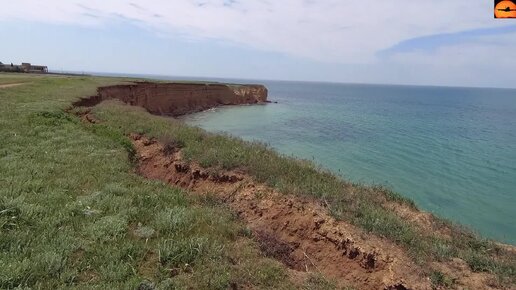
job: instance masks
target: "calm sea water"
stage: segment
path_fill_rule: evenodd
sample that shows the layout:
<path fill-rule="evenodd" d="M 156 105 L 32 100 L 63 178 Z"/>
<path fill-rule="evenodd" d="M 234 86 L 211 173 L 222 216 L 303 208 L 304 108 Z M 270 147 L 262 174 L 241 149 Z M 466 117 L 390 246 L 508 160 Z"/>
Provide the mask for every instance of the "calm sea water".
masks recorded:
<path fill-rule="evenodd" d="M 486 236 L 516 245 L 516 90 L 435 87 L 366 85 L 262 81 L 269 88 L 269 98 L 279 104 L 224 107 L 184 117 L 186 122 L 213 132 L 227 132 L 247 140 L 257 140 L 266 142 L 281 153 L 309 159 L 350 180 L 370 184 L 382 184 L 414 200 L 421 208 L 466 225 Z"/>

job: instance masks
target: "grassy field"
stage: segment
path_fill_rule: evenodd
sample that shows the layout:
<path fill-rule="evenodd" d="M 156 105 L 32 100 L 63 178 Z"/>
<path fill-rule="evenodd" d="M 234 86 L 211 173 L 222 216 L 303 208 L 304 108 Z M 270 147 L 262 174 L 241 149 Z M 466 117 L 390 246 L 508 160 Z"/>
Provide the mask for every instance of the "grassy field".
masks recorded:
<path fill-rule="evenodd" d="M 0 289 L 30 287 L 35 289 L 80 288 L 115 289 L 143 289 L 152 284 L 161 288 L 227 289 L 231 284 L 252 286 L 259 288 L 292 288 L 286 277 L 286 270 L 278 262 L 262 257 L 247 230 L 225 207 L 209 200 L 199 200 L 161 183 L 146 180 L 132 173 L 133 165 L 129 159 L 130 145 L 118 127 L 103 126 L 95 127 L 85 125 L 75 116 L 64 111 L 76 98 L 93 94 L 97 86 L 120 82 L 120 79 L 18 76 L 0 74 L 0 83 L 31 82 L 24 85 L 0 90 Z M 315 276 L 306 286 L 318 281 Z"/>
<path fill-rule="evenodd" d="M 227 136 L 210 134 L 174 120 L 150 115 L 145 110 L 110 101 L 98 106 L 92 111 L 101 124 L 86 124 L 65 110 L 76 98 L 93 94 L 97 86 L 124 81 L 120 79 L 84 77 L 22 77 L 0 74 L 0 83 L 29 81 L 25 85 L 0 90 L 0 124 L 2 129 L 0 135 L 0 288 L 27 286 L 38 288 L 52 288 L 76 286 L 106 288 L 134 288 L 141 284 L 154 283 L 163 287 L 226 288 L 235 283 L 255 286 L 259 288 L 290 288 L 286 271 L 280 264 L 261 256 L 248 231 L 224 206 L 212 201 L 190 197 L 183 192 L 142 178 L 132 173 L 132 148 L 126 134 L 136 132 L 155 137 L 164 142 L 178 142 L 183 144 L 185 157 L 207 167 L 244 170 L 255 178 L 285 193 L 312 197 L 325 201 L 334 216 L 353 223 L 374 234 L 384 236 L 405 247 L 414 259 L 423 265 L 456 257 L 464 259 L 474 271 L 484 271 L 496 274 L 501 285 L 516 282 L 516 258 L 492 242 L 478 237 L 445 221 L 440 222 L 453 228 L 452 239 L 444 239 L 401 218 L 384 207 L 386 201 L 404 204 L 416 208 L 412 202 L 388 190 L 349 183 L 305 161 L 280 156 L 263 144 L 246 142 Z M 437 285 L 447 285 L 449 279 L 438 271 L 430 275 Z M 315 277 L 304 284 L 308 288 L 319 288 L 328 283 Z"/>

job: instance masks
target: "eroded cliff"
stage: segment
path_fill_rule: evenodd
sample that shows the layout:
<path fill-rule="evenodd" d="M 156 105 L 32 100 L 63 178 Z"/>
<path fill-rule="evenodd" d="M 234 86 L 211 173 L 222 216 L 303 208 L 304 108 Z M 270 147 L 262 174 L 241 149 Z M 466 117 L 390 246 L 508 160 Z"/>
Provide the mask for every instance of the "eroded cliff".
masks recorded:
<path fill-rule="evenodd" d="M 268 92 L 266 87 L 262 85 L 238 85 L 191 83 L 162 83 L 140 82 L 132 84 L 109 86 L 98 88 L 98 94 L 88 99 L 84 99 L 75 103 L 76 106 L 87 105 L 93 105 L 107 99 L 118 99 L 128 104 L 143 107 L 151 113 L 161 115 L 178 116 L 190 113 L 202 111 L 211 108 L 223 105 L 235 105 L 263 103 L 267 101 L 267 96 Z"/>

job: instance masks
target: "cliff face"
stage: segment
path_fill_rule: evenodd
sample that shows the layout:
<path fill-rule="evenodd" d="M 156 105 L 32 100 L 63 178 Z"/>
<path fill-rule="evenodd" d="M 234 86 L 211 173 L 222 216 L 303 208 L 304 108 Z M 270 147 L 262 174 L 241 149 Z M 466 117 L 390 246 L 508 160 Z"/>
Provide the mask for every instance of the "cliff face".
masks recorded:
<path fill-rule="evenodd" d="M 223 105 L 233 105 L 263 103 L 267 101 L 267 88 L 261 85 L 241 85 L 178 83 L 153 83 L 144 82 L 128 85 L 121 85 L 102 87 L 98 88 L 98 95 L 94 97 L 96 103 L 108 99 L 118 99 L 128 104 L 146 108 L 149 112 L 154 114 L 176 116 L 202 111 L 211 108 Z"/>

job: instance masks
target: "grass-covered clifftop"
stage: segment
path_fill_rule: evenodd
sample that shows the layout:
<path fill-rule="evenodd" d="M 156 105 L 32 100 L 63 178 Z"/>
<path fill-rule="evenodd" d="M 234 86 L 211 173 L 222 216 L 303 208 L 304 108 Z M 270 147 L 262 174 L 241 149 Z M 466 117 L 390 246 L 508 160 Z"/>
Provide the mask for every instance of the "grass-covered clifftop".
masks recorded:
<path fill-rule="evenodd" d="M 497 287 L 510 287 L 515 284 L 516 262 L 515 253 L 432 216 L 426 224 L 418 223 L 418 212 L 413 203 L 388 190 L 355 184 L 340 179 L 308 162 L 280 156 L 262 144 L 245 142 L 228 136 L 210 134 L 200 129 L 187 126 L 176 120 L 151 115 L 143 109 L 109 101 L 96 106 L 91 113 L 99 121 L 95 124 L 84 123 L 74 114 L 85 110 L 78 107 L 68 112 L 72 103 L 81 97 L 93 95 L 98 86 L 120 83 L 125 80 L 113 78 L 0 75 L 0 84 L 25 83 L 19 86 L 0 89 L 0 288 L 28 287 L 41 288 L 97 287 L 126 289 L 152 285 L 163 288 L 184 287 L 215 289 L 226 289 L 235 285 L 259 288 L 304 288 L 316 289 L 333 286 L 315 273 L 301 279 L 293 279 L 284 265 L 263 255 L 246 226 L 222 202 L 189 194 L 181 189 L 170 187 L 160 182 L 147 180 L 134 173 L 135 151 L 127 135 L 137 133 L 156 138 L 163 143 L 180 144 L 186 161 L 196 162 L 206 168 L 243 171 L 257 181 L 286 194 L 310 198 L 324 204 L 334 217 L 363 229 L 368 234 L 385 238 L 403 248 L 415 262 L 423 268 L 435 287 L 453 287 L 455 278 L 435 269 L 432 263 L 445 263 L 455 258 L 464 259 L 472 272 L 493 273 L 496 278 L 490 283 Z"/>
<path fill-rule="evenodd" d="M 149 181 L 132 173 L 132 164 L 128 157 L 129 142 L 117 126 L 87 127 L 77 117 L 65 111 L 73 101 L 81 97 L 95 94 L 97 86 L 118 83 L 120 79 L 92 78 L 44 77 L 0 75 L 0 83 L 31 82 L 23 85 L 0 90 L 0 288 L 30 287 L 36 289 L 68 289 L 72 287 L 106 289 L 135 289 L 146 280 L 164 289 L 170 287 L 203 289 L 226 289 L 230 283 L 253 285 L 260 288 L 287 288 L 292 285 L 285 278 L 286 272 L 279 262 L 262 257 L 255 243 L 249 238 L 245 227 L 235 216 L 222 206 L 189 196 L 181 190 L 168 187 L 159 182 Z"/>

